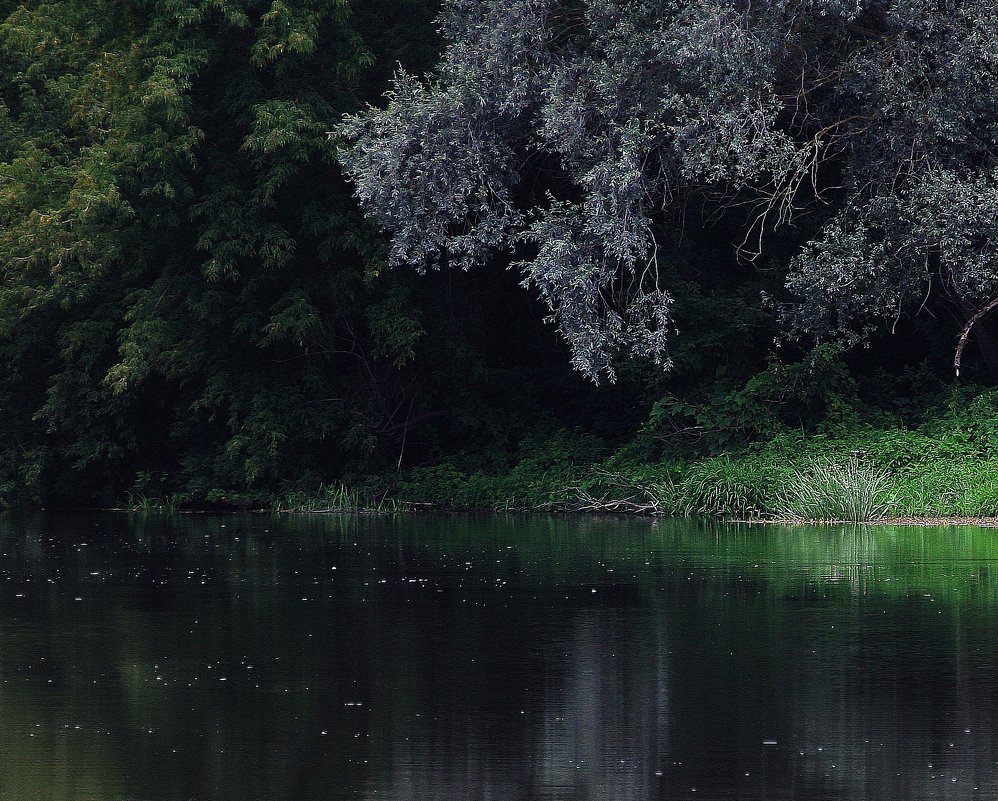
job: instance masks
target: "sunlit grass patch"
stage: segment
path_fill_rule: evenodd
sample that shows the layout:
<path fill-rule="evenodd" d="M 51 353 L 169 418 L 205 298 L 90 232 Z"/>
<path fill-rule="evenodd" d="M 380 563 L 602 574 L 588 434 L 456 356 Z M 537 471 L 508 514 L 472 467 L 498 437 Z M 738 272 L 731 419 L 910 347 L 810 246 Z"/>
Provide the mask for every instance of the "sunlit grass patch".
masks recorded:
<path fill-rule="evenodd" d="M 897 500 L 896 482 L 891 472 L 854 453 L 846 461 L 838 461 L 814 459 L 792 468 L 788 479 L 776 494 L 773 512 L 780 518 L 807 520 L 837 520 L 855 522 L 863 522 L 883 519 L 890 514 Z"/>

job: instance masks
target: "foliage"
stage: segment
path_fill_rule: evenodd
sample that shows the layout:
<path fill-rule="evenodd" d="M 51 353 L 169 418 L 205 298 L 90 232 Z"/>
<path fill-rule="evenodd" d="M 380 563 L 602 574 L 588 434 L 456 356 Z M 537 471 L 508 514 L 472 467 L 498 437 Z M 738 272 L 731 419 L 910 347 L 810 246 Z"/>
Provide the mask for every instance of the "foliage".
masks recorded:
<path fill-rule="evenodd" d="M 104 0 L 0 2 L 0 504 L 199 506 L 381 507 L 390 502 L 478 508 L 602 509 L 744 516 L 776 515 L 793 472 L 845 461 L 854 449 L 889 476 L 897 514 L 982 514 L 994 509 L 998 400 L 978 387 L 951 383 L 952 342 L 970 343 L 964 371 L 992 384 L 998 379 L 998 349 L 987 314 L 998 287 L 992 265 L 995 11 L 982 1 L 880 3 L 797 0 L 761 3 L 587 0 L 447 1 L 436 34 L 430 23 L 438 6 L 413 0 Z M 400 61 L 386 109 L 358 111 L 382 95 Z M 386 240 L 364 218 L 353 196 L 389 230 Z M 433 269 L 487 263 L 507 270 Z M 562 335 L 542 323 L 553 314 Z"/>
<path fill-rule="evenodd" d="M 465 471 L 452 464 L 412 471 L 387 494 L 409 502 L 421 501 L 432 507 L 475 509 L 589 511 L 746 519 L 784 519 L 866 521 L 892 517 L 919 518 L 969 518 L 998 516 L 998 437 L 967 422 L 979 420 L 980 411 L 996 403 L 995 392 L 979 393 L 968 399 L 961 390 L 962 403 L 953 403 L 949 413 L 936 413 L 921 429 L 871 428 L 805 435 L 788 431 L 761 445 L 757 442 L 726 455 L 675 459 L 642 459 L 630 445 L 606 457 L 597 449 L 581 447 L 566 451 L 563 438 L 556 439 L 550 450 L 526 451 L 512 468 L 499 472 Z"/>
<path fill-rule="evenodd" d="M 290 492 L 274 504 L 274 511 L 283 512 L 311 512 L 315 513 L 344 512 L 354 513 L 377 508 L 377 504 L 370 496 L 356 488 L 349 487 L 341 483 L 334 485 L 321 485 L 316 493 Z"/>
<path fill-rule="evenodd" d="M 339 176 L 326 131 L 364 96 L 360 78 L 376 57 L 357 33 L 371 22 L 362 2 L 358 15 L 343 0 L 263 0 L 86 2 L 62 0 L 48 4 L 0 4 L 0 346 L 7 370 L 1 380 L 6 441 L 14 443 L 0 464 L 0 489 L 6 499 L 20 493 L 44 502 L 110 500 L 140 471 L 168 477 L 166 490 L 205 496 L 213 488 L 259 488 L 329 472 L 345 460 L 370 454 L 372 437 L 397 442 L 406 410 L 420 411 L 402 374 L 423 331 L 404 280 L 377 278 L 380 244 L 357 215 Z"/>
<path fill-rule="evenodd" d="M 479 470 L 465 471 L 450 463 L 415 469 L 402 478 L 392 496 L 406 503 L 419 503 L 443 508 L 513 510 L 550 508 L 559 505 L 568 487 L 574 484 L 585 475 L 604 450 L 600 443 L 591 436 L 558 432 L 543 441 L 528 441 L 524 443 L 513 466 L 498 473 Z"/>
<path fill-rule="evenodd" d="M 894 329 L 903 313 L 923 306 L 933 286 L 964 320 L 963 336 L 997 302 L 995 163 L 998 121 L 993 102 L 998 79 L 992 44 L 998 34 L 998 11 L 986 0 L 959 0 L 950 3 L 796 0 L 751 4 L 722 1 L 621 3 L 610 0 L 522 0 L 515 2 L 449 0 L 439 21 L 447 46 L 437 69 L 425 82 L 400 70 L 386 105 L 348 118 L 338 131 L 348 145 L 340 156 L 362 204 L 392 235 L 390 262 L 424 268 L 449 263 L 468 268 L 512 251 L 517 269 L 545 302 L 572 348 L 574 365 L 593 378 L 615 376 L 612 355 L 624 348 L 668 366 L 679 223 L 688 207 L 700 207 L 740 228 L 742 255 L 756 258 L 771 231 L 808 211 L 820 213 L 817 224 L 804 225 L 792 247 L 788 286 L 796 300 L 784 310 L 794 330 L 820 340 L 829 330 L 854 343 L 885 322 Z"/>

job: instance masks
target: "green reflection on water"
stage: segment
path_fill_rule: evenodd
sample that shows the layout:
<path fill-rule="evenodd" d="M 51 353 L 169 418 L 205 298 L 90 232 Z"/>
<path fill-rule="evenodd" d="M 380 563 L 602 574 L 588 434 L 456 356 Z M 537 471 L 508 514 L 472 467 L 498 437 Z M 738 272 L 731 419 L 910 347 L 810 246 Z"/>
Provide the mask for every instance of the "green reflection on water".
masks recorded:
<path fill-rule="evenodd" d="M 992 562 L 998 558 L 998 537 L 993 530 L 966 528 L 729 526 L 682 521 L 452 516 L 426 518 L 106 515 L 83 518 L 7 515 L 0 525 L 0 799 L 347 799 L 378 789 L 402 800 L 417 776 L 432 800 L 486 792 L 513 800 L 530 786 L 555 792 L 577 772 L 569 756 L 585 753 L 592 768 L 578 793 L 624 792 L 623 797 L 680 797 L 681 783 L 742 776 L 768 735 L 799 742 L 809 756 L 771 766 L 770 782 L 817 782 L 810 798 L 874 797 L 853 778 L 823 785 L 825 767 L 809 755 L 822 746 L 856 768 L 905 774 L 908 798 L 932 798 L 915 767 L 930 762 L 951 730 L 991 731 L 998 720 L 989 691 L 995 665 Z M 853 754 L 850 733 L 886 744 L 876 757 Z M 757 785 L 724 784 L 730 798 L 759 797 Z M 947 719 L 923 703 L 923 695 L 945 700 Z M 994 744 L 975 741 L 975 758 L 989 760 Z M 683 762 L 657 784 L 652 767 Z M 824 731 L 830 719 L 843 731 Z"/>
<path fill-rule="evenodd" d="M 554 518 L 453 517 L 381 521 L 353 518 L 299 519 L 298 529 L 347 541 L 353 538 L 376 542 L 379 535 L 419 545 L 414 556 L 426 561 L 466 554 L 473 558 L 483 550 L 500 552 L 512 544 L 521 581 L 552 586 L 602 579 L 608 583 L 621 583 L 635 577 L 648 589 L 663 570 L 674 576 L 684 568 L 722 583 L 749 578 L 760 583 L 769 597 L 779 598 L 816 590 L 832 599 L 862 593 L 896 598 L 916 594 L 987 606 L 995 599 L 998 574 L 990 568 L 998 559 L 998 530 L 969 526 L 936 527 L 829 525 L 825 526 L 721 524 L 712 521 Z"/>
<path fill-rule="evenodd" d="M 860 594 L 895 598 L 917 594 L 965 604 L 990 605 L 995 597 L 998 573 L 990 568 L 998 559 L 998 530 L 972 527 L 729 525 L 711 522 L 591 518 L 460 516 L 388 518 L 340 516 L 167 516 L 138 514 L 94 517 L 81 527 L 64 518 L 37 516 L 0 518 L 0 545 L 8 578 L 45 577 L 57 559 L 62 577 L 81 578 L 111 561 L 111 570 L 127 571 L 149 558 L 163 559 L 164 583 L 177 583 L 182 568 L 252 593 L 312 573 L 325 577 L 330 560 L 346 559 L 346 571 L 367 570 L 380 559 L 437 575 L 462 571 L 503 573 L 517 585 L 553 588 L 589 583 L 638 587 L 648 596 L 661 589 L 662 577 L 674 582 L 684 570 L 720 586 L 753 580 L 765 597 L 777 599 L 815 591 L 831 600 Z M 79 548 L 89 534 L 101 540 Z"/>

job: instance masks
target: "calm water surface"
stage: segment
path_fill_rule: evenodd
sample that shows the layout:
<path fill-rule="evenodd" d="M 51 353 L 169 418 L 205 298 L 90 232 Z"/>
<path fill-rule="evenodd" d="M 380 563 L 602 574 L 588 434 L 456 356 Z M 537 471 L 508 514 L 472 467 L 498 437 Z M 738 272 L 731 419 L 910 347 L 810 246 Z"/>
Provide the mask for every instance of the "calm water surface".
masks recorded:
<path fill-rule="evenodd" d="M 337 801 L 348 799 L 403 801 L 631 801 L 684 799 L 901 801 L 998 798 L 998 531 L 977 529 L 742 527 L 664 521 L 450 517 L 407 519 L 244 516 L 48 516 L 0 516 L 0 799 L 72 801 Z"/>

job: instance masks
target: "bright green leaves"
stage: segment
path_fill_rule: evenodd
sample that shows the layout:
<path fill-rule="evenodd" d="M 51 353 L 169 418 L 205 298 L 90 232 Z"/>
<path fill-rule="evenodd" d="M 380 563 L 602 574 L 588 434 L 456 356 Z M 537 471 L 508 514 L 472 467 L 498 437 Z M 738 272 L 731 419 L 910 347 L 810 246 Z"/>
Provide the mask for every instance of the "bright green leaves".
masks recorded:
<path fill-rule="evenodd" d="M 160 0 L 154 4 L 155 11 L 170 20 L 181 29 L 192 28 L 206 24 L 215 18 L 219 18 L 228 25 L 234 28 L 244 28 L 250 24 L 250 19 L 246 11 L 247 2 L 243 0 Z"/>
<path fill-rule="evenodd" d="M 117 241 L 106 233 L 131 216 L 131 208 L 121 195 L 102 153 L 96 149 L 84 151 L 71 166 L 31 142 L 26 142 L 20 157 L 0 167 L 0 271 L 2 282 L 0 286 L 0 331 L 5 330 L 41 304 L 50 301 L 72 303 L 87 295 L 92 283 L 106 272 L 120 252 Z"/>
<path fill-rule="evenodd" d="M 278 0 L 273 0 L 270 9 L 262 15 L 258 38 L 252 50 L 254 62 L 259 66 L 269 64 L 286 55 L 310 56 L 315 52 L 319 29 L 320 14 L 315 10 L 301 7 Z"/>
<path fill-rule="evenodd" d="M 255 199 L 262 207 L 275 204 L 277 192 L 296 178 L 304 166 L 314 159 L 333 161 L 334 149 L 324 134 L 328 126 L 319 121 L 313 109 L 295 100 L 283 98 L 268 100 L 253 107 L 252 129 L 241 145 L 251 155 L 252 161 L 261 174 L 255 192 Z"/>
<path fill-rule="evenodd" d="M 96 279 L 117 267 L 127 250 L 123 233 L 133 229 L 136 199 L 145 191 L 170 200 L 179 193 L 174 177 L 168 175 L 178 162 L 192 162 L 201 132 L 189 124 L 189 109 L 185 95 L 205 58 L 197 49 L 181 50 L 172 42 L 152 41 L 135 28 L 138 17 L 129 4 L 60 2 L 31 8 L 22 6 L 0 25 L 0 43 L 9 69 L 7 89 L 21 89 L 6 118 L 16 137 L 15 155 L 0 165 L 0 241 L 4 294 L 0 302 L 8 310 L 11 299 L 20 309 L 18 319 L 49 300 L 71 305 L 86 298 Z M 13 309 L 3 320 L 9 326 Z"/>
<path fill-rule="evenodd" d="M 349 0 L 272 0 L 267 10 L 261 14 L 251 52 L 254 65 L 261 69 L 273 69 L 277 75 L 289 75 L 303 64 L 316 60 L 324 62 L 327 68 L 332 69 L 337 80 L 346 81 L 354 79 L 366 68 L 374 64 L 374 57 L 363 41 L 349 25 L 350 7 Z"/>
<path fill-rule="evenodd" d="M 277 341 L 290 339 L 301 345 L 322 329 L 321 312 L 317 309 L 303 289 L 295 288 L 284 293 L 271 308 L 269 321 L 263 328 L 264 337 L 260 341 L 260 345 L 268 345 Z"/>
<path fill-rule="evenodd" d="M 253 108 L 253 128 L 251 133 L 244 141 L 243 147 L 250 152 L 263 156 L 280 152 L 288 159 L 294 161 L 306 161 L 322 140 L 323 127 L 308 109 L 289 99 L 273 99 L 257 105 Z"/>
<path fill-rule="evenodd" d="M 100 21 L 108 10 L 107 3 L 97 2 L 88 12 L 81 4 L 56 2 L 38 4 L 33 8 L 27 4 L 20 5 L 0 25 L 0 39 L 8 63 L 18 68 L 16 75 L 20 82 L 40 83 L 76 68 L 83 68 L 89 54 L 86 47 L 87 30 L 92 21 Z"/>
<path fill-rule="evenodd" d="M 273 0 L 267 10 L 261 14 L 252 51 L 252 62 L 259 68 L 274 67 L 280 74 L 297 64 L 316 58 L 330 59 L 339 79 L 354 78 L 365 68 L 374 63 L 374 57 L 363 41 L 349 26 L 350 3 L 346 0 Z M 320 43 L 324 46 L 320 53 Z"/>
<path fill-rule="evenodd" d="M 188 121 L 190 109 L 189 91 L 200 70 L 207 64 L 211 54 L 197 47 L 183 50 L 161 53 L 149 59 L 145 65 L 149 73 L 140 86 L 129 86 L 130 90 L 138 89 L 137 103 L 143 108 L 160 114 L 166 124 L 180 124 Z"/>

